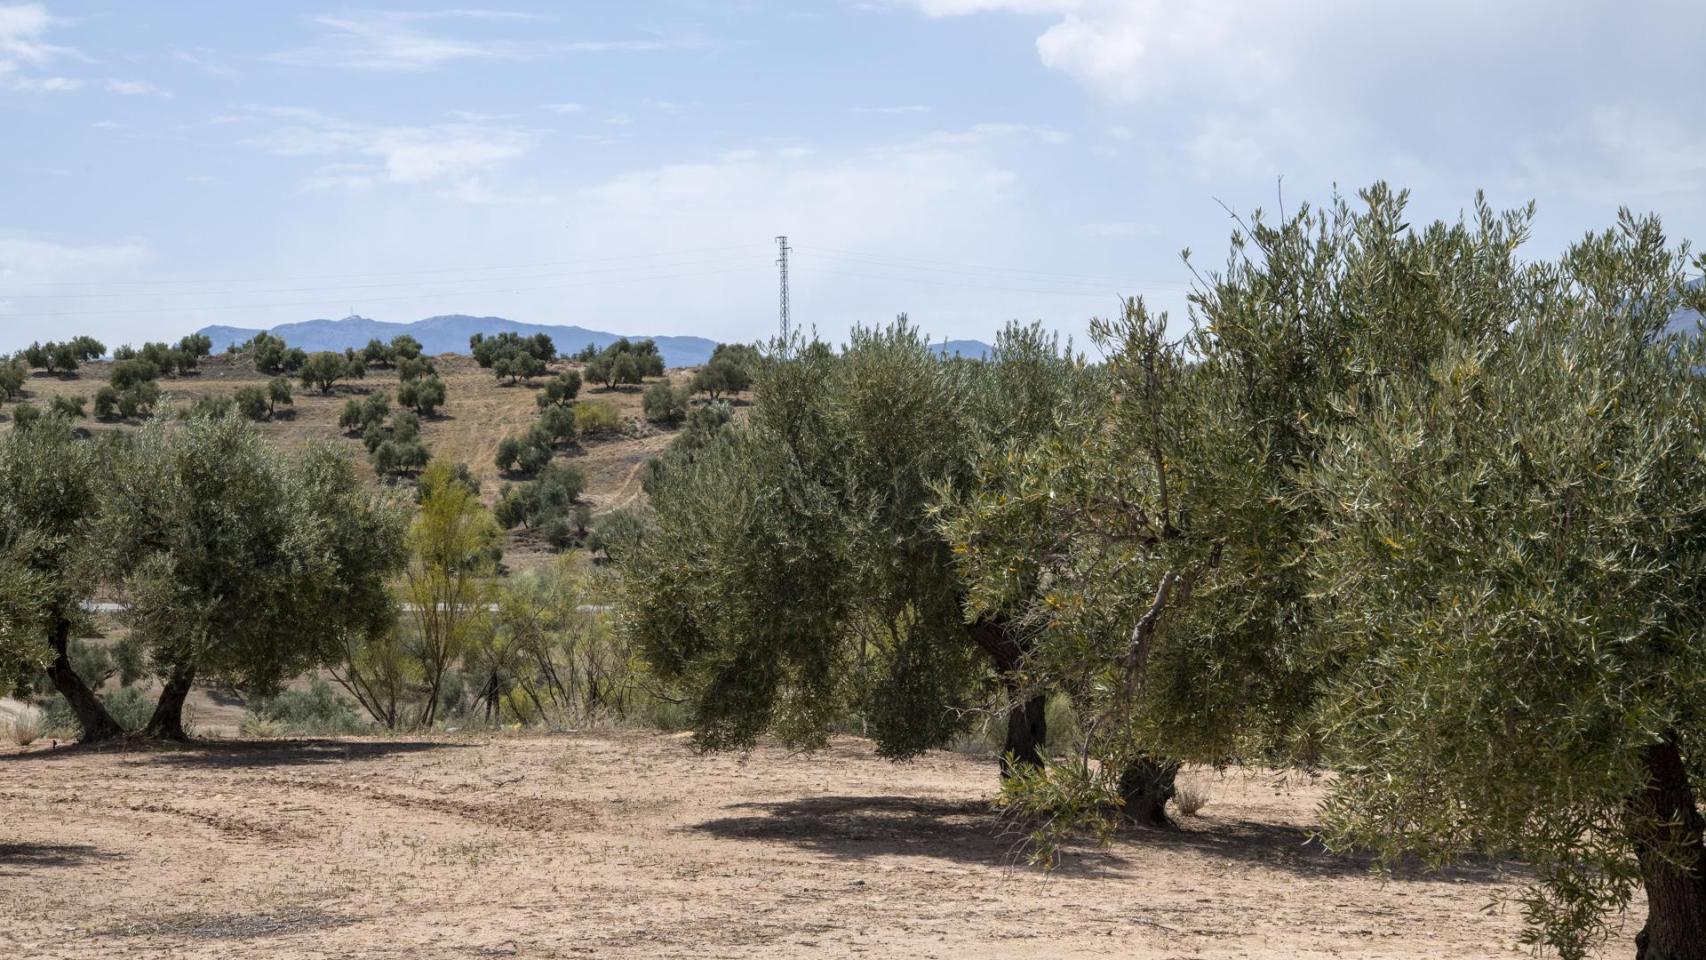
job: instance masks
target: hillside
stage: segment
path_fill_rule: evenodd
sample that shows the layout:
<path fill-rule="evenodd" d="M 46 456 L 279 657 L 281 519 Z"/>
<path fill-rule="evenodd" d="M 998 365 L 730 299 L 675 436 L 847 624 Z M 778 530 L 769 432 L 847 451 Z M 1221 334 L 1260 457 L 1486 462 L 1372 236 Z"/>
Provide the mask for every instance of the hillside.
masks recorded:
<path fill-rule="evenodd" d="M 504 480 L 493 463 L 498 443 L 507 435 L 524 433 L 537 419 L 536 386 L 503 384 L 467 356 L 447 354 L 432 358 L 447 387 L 447 401 L 439 413 L 422 421 L 422 440 L 434 456 L 467 464 L 480 483 L 483 500 L 493 502 Z M 586 440 L 580 448 L 558 455 L 558 461 L 581 469 L 587 480 L 585 496 L 597 515 L 632 504 L 641 499 L 640 470 L 650 457 L 667 446 L 676 431 L 652 426 L 642 419 L 641 387 L 606 388 L 589 384 L 580 394 L 581 401 L 603 401 L 614 406 L 633 434 Z M 275 419 L 258 424 L 261 434 L 287 452 L 299 452 L 315 441 L 329 441 L 347 448 L 373 483 L 380 483 L 368 466 L 368 455 L 360 440 L 342 432 L 336 422 L 346 400 L 381 390 L 394 394 L 399 383 L 395 370 L 374 369 L 362 380 L 340 382 L 325 396 L 293 380 L 294 404 Z M 272 377 L 257 373 L 247 355 L 216 355 L 204 360 L 198 374 L 158 381 L 168 401 L 182 409 L 203 396 L 231 396 L 241 386 L 266 383 Z M 108 381 L 110 362 L 88 363 L 72 378 L 35 374 L 27 384 L 25 400 L 42 406 L 56 396 L 91 396 Z M 526 566 L 547 556 L 541 546 L 514 534 L 505 552 L 511 567 Z M 79 423 L 91 430 L 134 430 L 136 423 L 104 423 L 90 418 Z M 677 368 L 665 373 L 672 382 L 685 383 L 693 370 Z M 0 409 L 0 432 L 11 429 L 10 405 Z M 578 364 L 557 360 L 552 370 L 579 368 Z"/>
<path fill-rule="evenodd" d="M 590 343 L 602 348 L 623 335 L 579 327 L 523 323 L 500 317 L 475 317 L 457 314 L 431 317 L 411 323 L 383 322 L 357 316 L 336 320 L 318 319 L 280 325 L 266 330 L 294 346 L 311 352 L 360 348 L 375 338 L 386 341 L 405 333 L 416 338 L 426 354 L 467 353 L 469 340 L 474 333 L 492 334 L 511 331 L 527 337 L 541 332 L 550 336 L 561 352 L 573 353 Z M 717 342 L 697 336 L 652 336 L 668 366 L 696 366 L 707 362 Z M 196 331 L 211 338 L 216 350 L 223 350 L 228 344 L 245 342 L 261 329 L 214 325 Z M 641 335 L 628 335 L 630 340 L 648 339 Z"/>

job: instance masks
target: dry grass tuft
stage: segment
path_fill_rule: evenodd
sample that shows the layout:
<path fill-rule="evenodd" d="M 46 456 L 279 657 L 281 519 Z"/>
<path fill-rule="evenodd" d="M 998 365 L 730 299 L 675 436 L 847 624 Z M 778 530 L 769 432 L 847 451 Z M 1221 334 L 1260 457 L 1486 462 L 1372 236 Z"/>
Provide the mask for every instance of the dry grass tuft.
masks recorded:
<path fill-rule="evenodd" d="M 7 725 L 7 734 L 14 743 L 21 747 L 30 745 L 41 736 L 41 718 L 38 711 L 27 708 L 14 717 Z"/>
<path fill-rule="evenodd" d="M 1177 787 L 1173 800 L 1176 809 L 1182 816 L 1193 817 L 1209 802 L 1209 795 L 1204 791 L 1188 786 Z"/>

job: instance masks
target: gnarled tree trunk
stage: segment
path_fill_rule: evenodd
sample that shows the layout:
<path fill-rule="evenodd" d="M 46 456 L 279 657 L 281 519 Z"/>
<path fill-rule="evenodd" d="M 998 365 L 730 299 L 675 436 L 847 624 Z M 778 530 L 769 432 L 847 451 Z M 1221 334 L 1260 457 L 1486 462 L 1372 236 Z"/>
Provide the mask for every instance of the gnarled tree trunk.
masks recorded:
<path fill-rule="evenodd" d="M 168 678 L 145 730 L 146 736 L 185 742 L 189 737 L 182 724 L 183 706 L 194 680 L 195 670 L 194 666 L 180 666 L 173 669 Z"/>
<path fill-rule="evenodd" d="M 1122 816 L 1128 823 L 1159 827 L 1171 826 L 1171 821 L 1166 812 L 1166 805 L 1175 793 L 1175 779 L 1180 764 L 1176 761 L 1160 759 L 1144 754 L 1129 763 L 1121 773 L 1119 787 L 1123 801 Z"/>
<path fill-rule="evenodd" d="M 1648 920 L 1636 938 L 1637 960 L 1706 960 L 1706 845 L 1703 841 L 1703 819 L 1699 812 L 1679 746 L 1674 735 L 1647 748 L 1644 756 L 1648 782 L 1629 802 L 1629 817 L 1634 844 L 1648 900 Z"/>
<path fill-rule="evenodd" d="M 94 743 L 122 735 L 125 731 L 112 718 L 101 701 L 87 683 L 72 667 L 68 653 L 71 624 L 69 618 L 59 617 L 54 623 L 49 641 L 55 657 L 46 671 L 55 688 L 68 702 L 82 729 L 81 743 Z"/>
<path fill-rule="evenodd" d="M 1019 675 L 1026 649 L 1015 630 L 1006 622 L 984 619 L 968 625 L 968 631 L 974 642 L 990 656 L 1010 698 L 1006 738 L 1000 762 L 1002 779 L 1012 776 L 1016 766 L 1041 766 L 1044 761 L 1044 749 L 1046 742 L 1046 696 L 1039 694 L 1026 695 Z"/>

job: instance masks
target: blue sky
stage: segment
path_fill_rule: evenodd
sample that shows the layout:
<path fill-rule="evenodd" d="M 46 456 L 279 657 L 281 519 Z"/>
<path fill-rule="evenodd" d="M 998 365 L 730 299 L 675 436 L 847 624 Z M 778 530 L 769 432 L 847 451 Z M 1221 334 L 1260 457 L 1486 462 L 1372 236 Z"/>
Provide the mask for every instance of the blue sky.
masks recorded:
<path fill-rule="evenodd" d="M 400 322 L 453 311 L 629 332 L 753 339 L 771 334 L 777 317 L 773 235 L 792 236 L 794 318 L 831 336 L 905 311 L 935 336 L 988 338 L 1006 319 L 1039 320 L 1075 336 L 1129 293 L 1181 314 L 1190 274 L 1178 252 L 1188 246 L 1204 268 L 1222 261 L 1234 210 L 1288 205 L 1385 179 L 1415 191 L 1417 217 L 1456 216 L 1481 188 L 1500 207 L 1539 201 L 1535 254 L 1549 254 L 1626 206 L 1663 213 L 1672 236 L 1706 238 L 1706 129 L 1697 122 L 1706 18 L 1693 3 L 1376 3 L 1105 0 L 939 0 L 509 3 L 491 9 L 274 3 L 0 3 L 0 349 L 87 331 L 112 344 L 172 337 L 209 323 L 259 326 L 350 313 Z"/>

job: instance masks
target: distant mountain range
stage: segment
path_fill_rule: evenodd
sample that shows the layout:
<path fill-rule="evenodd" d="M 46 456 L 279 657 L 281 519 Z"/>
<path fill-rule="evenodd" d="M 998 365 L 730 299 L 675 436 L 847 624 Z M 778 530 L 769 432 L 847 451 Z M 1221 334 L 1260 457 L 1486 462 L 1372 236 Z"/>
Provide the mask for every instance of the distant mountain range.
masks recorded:
<path fill-rule="evenodd" d="M 529 324 L 498 317 L 443 315 L 408 323 L 383 322 L 357 316 L 337 320 L 319 319 L 279 325 L 266 331 L 285 340 L 289 345 L 309 351 L 338 351 L 365 346 L 372 338 L 386 341 L 405 333 L 417 338 L 426 354 L 467 353 L 469 338 L 476 333 L 490 335 L 510 331 L 527 337 L 541 332 L 550 336 L 560 353 L 575 353 L 589 343 L 601 348 L 619 339 L 622 335 L 574 326 Z M 708 361 L 717 344 L 714 340 L 692 336 L 653 336 L 668 367 L 697 366 Z M 196 331 L 212 339 L 215 351 L 250 340 L 261 329 L 214 325 Z M 991 346 L 976 340 L 953 340 L 934 345 L 939 354 L 981 359 L 989 354 Z M 636 335 L 628 335 L 631 340 L 646 339 Z"/>

